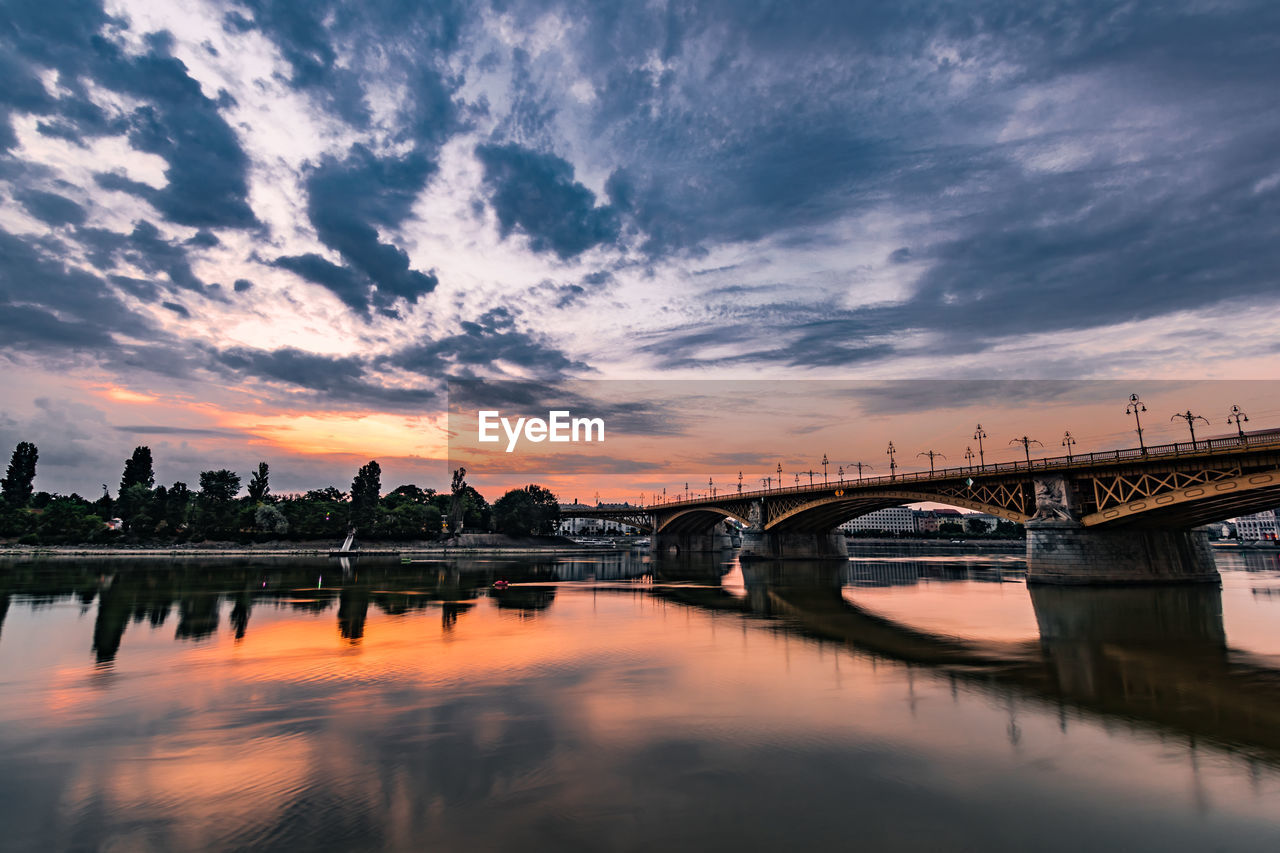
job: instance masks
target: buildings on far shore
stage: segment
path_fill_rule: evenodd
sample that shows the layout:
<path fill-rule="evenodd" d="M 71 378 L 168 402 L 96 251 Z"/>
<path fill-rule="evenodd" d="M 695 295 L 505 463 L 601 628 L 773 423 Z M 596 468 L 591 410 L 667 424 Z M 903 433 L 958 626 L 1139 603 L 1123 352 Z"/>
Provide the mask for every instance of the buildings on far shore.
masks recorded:
<path fill-rule="evenodd" d="M 1235 519 L 1236 538 L 1242 541 L 1275 541 L 1280 538 L 1280 523 L 1278 525 L 1277 510 L 1269 510 L 1263 512 L 1245 516 L 1240 516 Z"/>
<path fill-rule="evenodd" d="M 1000 519 L 996 516 L 984 513 L 963 513 L 953 508 L 917 509 L 903 506 L 879 510 L 843 523 L 838 529 L 847 534 L 871 532 L 895 536 L 907 536 L 919 534 L 936 534 L 942 531 L 942 526 L 949 522 L 959 524 L 965 534 L 995 531 Z"/>

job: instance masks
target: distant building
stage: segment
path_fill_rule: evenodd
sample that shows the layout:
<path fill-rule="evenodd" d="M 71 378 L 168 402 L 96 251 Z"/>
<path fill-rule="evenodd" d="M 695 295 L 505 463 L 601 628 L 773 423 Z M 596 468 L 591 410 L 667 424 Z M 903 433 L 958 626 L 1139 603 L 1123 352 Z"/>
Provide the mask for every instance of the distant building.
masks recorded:
<path fill-rule="evenodd" d="M 613 519 L 570 517 L 565 517 L 560 522 L 559 532 L 564 535 L 595 535 L 609 533 L 639 533 L 638 529 Z M 562 515 L 568 515 L 576 509 L 632 509 L 632 505 L 625 503 L 603 503 L 592 505 L 575 503 L 561 505 Z"/>
<path fill-rule="evenodd" d="M 1241 541 L 1274 541 L 1280 538 L 1280 527 L 1277 523 L 1277 517 L 1275 509 L 1259 513 L 1238 517 L 1235 521 L 1237 536 Z"/>
<path fill-rule="evenodd" d="M 839 526 L 839 530 L 846 533 L 858 531 L 873 531 L 894 534 L 910 534 L 915 531 L 914 514 L 909 507 L 893 507 L 872 512 L 845 522 Z"/>
<path fill-rule="evenodd" d="M 914 531 L 920 533 L 937 533 L 941 521 L 933 510 L 913 510 L 913 517 Z"/>

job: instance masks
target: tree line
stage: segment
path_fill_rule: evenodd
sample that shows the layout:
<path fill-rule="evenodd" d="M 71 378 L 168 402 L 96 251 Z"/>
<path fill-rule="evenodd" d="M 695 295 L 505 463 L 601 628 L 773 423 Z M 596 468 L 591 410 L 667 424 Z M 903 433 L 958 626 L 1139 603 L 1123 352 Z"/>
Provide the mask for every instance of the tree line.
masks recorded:
<path fill-rule="evenodd" d="M 374 459 L 359 468 L 347 492 L 332 486 L 300 493 L 276 494 L 271 491 L 269 463 L 261 461 L 245 483 L 237 472 L 226 469 L 202 471 L 195 489 L 182 481 L 156 486 L 151 448 L 138 446 L 125 463 L 115 498 L 104 483 L 102 496 L 94 501 L 75 493 L 68 495 L 34 491 L 38 449 L 30 442 L 18 443 L 0 486 L 0 537 L 24 544 L 50 544 L 302 540 L 343 538 L 352 527 L 363 540 L 415 540 L 444 538 L 463 532 L 497 532 L 516 536 L 553 533 L 560 518 L 558 498 L 549 490 L 536 484 L 510 490 L 491 504 L 465 480 L 466 469 L 458 468 L 447 493 L 406 483 L 383 495 L 380 465 Z"/>

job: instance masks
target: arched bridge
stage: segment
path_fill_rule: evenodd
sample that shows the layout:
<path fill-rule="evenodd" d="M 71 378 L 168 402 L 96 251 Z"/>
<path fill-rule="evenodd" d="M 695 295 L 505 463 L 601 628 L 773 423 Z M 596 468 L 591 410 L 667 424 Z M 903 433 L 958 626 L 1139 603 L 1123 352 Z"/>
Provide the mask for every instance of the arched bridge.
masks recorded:
<path fill-rule="evenodd" d="M 1199 525 L 1280 506 L 1280 434 L 1268 433 L 998 464 L 816 483 L 794 487 L 711 494 L 643 506 L 605 506 L 563 510 L 566 516 L 609 518 L 658 535 L 660 546 L 699 551 L 717 545 L 716 526 L 731 518 L 747 528 L 743 557 L 840 557 L 845 542 L 832 532 L 842 522 L 881 509 L 910 503 L 933 502 L 982 512 L 1027 525 L 1030 576 L 1034 580 L 1072 582 L 1217 579 L 1203 537 L 1187 533 Z"/>

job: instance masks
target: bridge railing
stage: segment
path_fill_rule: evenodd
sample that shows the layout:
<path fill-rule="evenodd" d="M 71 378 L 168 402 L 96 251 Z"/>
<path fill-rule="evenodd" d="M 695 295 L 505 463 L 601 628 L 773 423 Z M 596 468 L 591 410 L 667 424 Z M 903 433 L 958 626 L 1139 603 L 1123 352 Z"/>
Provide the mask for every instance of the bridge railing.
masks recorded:
<path fill-rule="evenodd" d="M 1060 470 L 1153 459 L 1197 456 L 1209 453 L 1228 451 L 1236 452 L 1267 447 L 1280 448 L 1280 434 L 1264 433 L 1225 438 L 1218 438 L 1121 449 L 1017 461 L 953 467 L 856 479 L 830 479 L 825 482 L 778 488 L 718 492 L 715 496 L 705 495 L 650 505 L 646 508 L 669 508 L 701 505 L 716 499 L 735 499 L 809 493 L 820 488 L 893 484 L 934 480 L 949 480 L 958 478 L 1041 470 Z"/>

